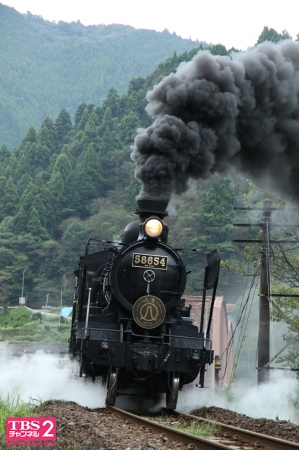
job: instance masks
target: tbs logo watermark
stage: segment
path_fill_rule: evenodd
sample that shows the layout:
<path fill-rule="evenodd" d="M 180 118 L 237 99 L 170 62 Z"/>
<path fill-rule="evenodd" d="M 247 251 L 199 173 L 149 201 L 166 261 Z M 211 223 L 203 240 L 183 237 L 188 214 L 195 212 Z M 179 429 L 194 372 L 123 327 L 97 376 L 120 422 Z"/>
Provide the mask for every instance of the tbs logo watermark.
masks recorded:
<path fill-rule="evenodd" d="M 8 417 L 6 420 L 6 446 L 25 445 L 37 445 L 54 446 L 56 441 L 56 418 L 50 417 Z"/>

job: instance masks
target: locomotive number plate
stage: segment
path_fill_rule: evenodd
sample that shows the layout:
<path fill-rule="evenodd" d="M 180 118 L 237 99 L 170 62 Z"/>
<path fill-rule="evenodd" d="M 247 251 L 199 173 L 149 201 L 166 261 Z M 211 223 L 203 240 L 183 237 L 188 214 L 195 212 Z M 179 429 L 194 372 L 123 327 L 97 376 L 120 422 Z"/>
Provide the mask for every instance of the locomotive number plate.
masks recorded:
<path fill-rule="evenodd" d="M 166 256 L 152 255 L 145 254 L 133 253 L 132 260 L 132 266 L 134 267 L 159 269 L 160 270 L 167 270 L 168 261 L 168 257 Z"/>

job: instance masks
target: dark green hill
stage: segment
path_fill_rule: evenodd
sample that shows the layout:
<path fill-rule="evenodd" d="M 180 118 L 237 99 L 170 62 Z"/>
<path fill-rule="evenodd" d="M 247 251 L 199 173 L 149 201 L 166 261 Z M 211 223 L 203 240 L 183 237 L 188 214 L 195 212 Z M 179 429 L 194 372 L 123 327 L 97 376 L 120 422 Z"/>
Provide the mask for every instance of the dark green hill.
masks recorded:
<path fill-rule="evenodd" d="M 43 20 L 42 17 L 29 14 L 21 14 L 12 8 L 0 4 L 0 145 L 5 142 L 10 150 L 20 142 L 29 125 L 39 127 L 46 114 L 55 119 L 63 107 L 73 116 L 79 103 L 83 102 L 97 104 L 102 102 L 110 87 L 114 87 L 120 94 L 125 92 L 132 77 L 140 76 L 144 77 L 154 71 L 159 64 L 175 52 L 179 54 L 199 46 L 199 42 L 183 39 L 166 31 L 162 32 L 140 29 L 122 25 L 112 25 L 84 26 L 79 22 L 66 23 L 62 22 L 56 23 Z"/>
<path fill-rule="evenodd" d="M 28 306 L 41 306 L 48 294 L 52 306 L 70 305 L 73 297 L 73 271 L 77 268 L 78 255 L 84 253 L 84 246 L 89 236 L 102 239 L 118 240 L 126 224 L 136 219 L 134 212 L 136 208 L 135 198 L 141 187 L 134 177 L 134 165 L 130 157 L 130 148 L 137 129 L 151 124 L 151 119 L 145 111 L 147 90 L 162 77 L 174 70 L 183 57 L 188 62 L 194 54 L 193 50 L 181 56 L 174 55 L 159 65 L 152 75 L 145 78 L 132 77 L 127 92 L 120 95 L 114 88 L 110 88 L 100 107 L 86 102 L 79 104 L 73 122 L 66 109 L 62 109 L 54 122 L 48 115 L 43 121 L 40 128 L 29 127 L 19 146 L 10 153 L 5 145 L 0 146 L 0 305 L 16 305 L 21 292 L 20 288 L 24 286 L 24 296 L 28 296 Z M 171 218 L 172 242 L 189 251 L 188 264 L 194 268 L 190 286 L 197 286 L 197 280 L 201 272 L 197 255 L 191 252 L 192 248 L 203 248 L 208 252 L 217 244 L 225 259 L 235 254 L 230 235 L 233 210 L 234 190 L 229 180 L 217 180 L 206 186 L 201 182 L 185 196 L 183 202 L 179 201 L 175 208 L 181 212 L 178 218 Z M 222 205 L 216 216 L 213 209 L 215 202 Z M 222 288 L 229 284 L 227 278 L 222 276 Z"/>

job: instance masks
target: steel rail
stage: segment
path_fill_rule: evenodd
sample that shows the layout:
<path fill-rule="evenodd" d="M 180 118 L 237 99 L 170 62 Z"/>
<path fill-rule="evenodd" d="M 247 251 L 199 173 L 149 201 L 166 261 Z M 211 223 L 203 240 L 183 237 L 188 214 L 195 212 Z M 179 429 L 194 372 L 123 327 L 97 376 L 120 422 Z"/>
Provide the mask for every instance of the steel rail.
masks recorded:
<path fill-rule="evenodd" d="M 211 440 L 204 439 L 175 429 L 164 425 L 159 424 L 145 418 L 137 416 L 133 414 L 120 409 L 110 405 L 106 405 L 106 410 L 117 415 L 122 418 L 136 423 L 146 431 L 154 432 L 161 435 L 161 437 L 165 436 L 180 443 L 188 445 L 188 449 L 212 450 L 219 449 L 228 450 L 232 450 L 232 446 L 227 446 L 223 444 L 215 442 Z"/>
<path fill-rule="evenodd" d="M 201 418 L 193 415 L 172 411 L 170 415 L 183 419 L 196 420 L 199 422 L 217 426 L 220 430 L 221 434 L 223 434 L 225 443 L 229 440 L 229 445 L 222 444 L 214 439 L 209 440 L 186 433 L 164 425 L 159 424 L 143 417 L 140 417 L 110 405 L 106 405 L 106 410 L 116 414 L 122 418 L 136 423 L 140 426 L 142 430 L 159 433 L 162 437 L 166 435 L 169 438 L 184 444 L 188 445 L 190 449 L 195 448 L 202 450 L 210 450 L 217 449 L 230 450 L 233 448 L 242 447 L 246 441 L 248 448 L 248 442 L 254 448 L 267 448 L 273 450 L 284 450 L 299 449 L 299 444 L 246 430 L 206 419 Z M 223 438 L 215 438 L 220 440 Z"/>
<path fill-rule="evenodd" d="M 249 442 L 257 447 L 264 446 L 273 450 L 282 450 L 299 449 L 299 444 L 292 442 L 253 432 L 248 430 L 242 429 L 229 425 L 223 424 L 223 423 L 201 418 L 194 415 L 187 414 L 178 412 L 179 411 L 174 411 L 170 414 L 176 417 L 189 418 L 187 419 L 197 420 L 203 423 L 220 426 L 221 428 L 221 432 L 232 438 L 235 441 L 244 441 Z"/>

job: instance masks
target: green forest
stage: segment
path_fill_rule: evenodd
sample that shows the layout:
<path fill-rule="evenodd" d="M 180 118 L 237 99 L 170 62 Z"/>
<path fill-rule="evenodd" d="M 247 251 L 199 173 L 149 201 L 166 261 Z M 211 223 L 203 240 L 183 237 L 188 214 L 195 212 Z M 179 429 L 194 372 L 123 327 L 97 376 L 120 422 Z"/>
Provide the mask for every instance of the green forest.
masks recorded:
<path fill-rule="evenodd" d="M 0 149 L 0 214 L 1 264 L 0 277 L 2 301 L 17 305 L 24 274 L 24 296 L 28 296 L 28 306 L 45 304 L 45 297 L 49 292 L 49 304 L 60 305 L 62 293 L 64 305 L 72 305 L 73 272 L 77 267 L 77 261 L 89 236 L 104 239 L 119 239 L 126 224 L 135 219 L 135 199 L 141 187 L 134 176 L 134 165 L 130 158 L 131 147 L 137 128 L 149 126 L 151 121 L 145 110 L 146 102 L 145 93 L 161 78 L 175 69 L 181 61 L 191 59 L 196 50 L 178 56 L 175 52 L 172 57 L 160 64 L 148 78 L 132 77 L 126 93 L 120 95 L 115 88 L 110 88 L 100 107 L 90 102 L 78 105 L 73 122 L 65 107 L 60 111 L 55 120 L 46 115 L 39 129 L 30 126 L 19 145 L 10 152 L 4 143 Z M 170 239 L 172 244 L 184 249 L 186 262 L 193 267 L 188 289 L 191 293 L 202 284 L 202 268 L 205 261 L 205 254 L 217 245 L 226 259 L 240 253 L 231 242 L 233 211 L 236 196 L 234 183 L 229 179 L 216 178 L 207 183 L 197 181 L 185 196 L 173 200 L 173 208 L 177 211 L 168 218 L 172 230 Z M 222 288 L 229 284 L 229 274 L 222 279 Z M 224 46 L 217 50 L 226 51 Z M 192 252 L 196 247 L 200 252 Z"/>
<path fill-rule="evenodd" d="M 19 145 L 10 152 L 4 143 L 0 150 L 0 198 L 1 264 L 0 279 L 3 297 L 13 303 L 18 300 L 23 272 L 26 268 L 25 287 L 29 302 L 42 302 L 48 292 L 54 303 L 60 297 L 60 290 L 65 291 L 65 302 L 71 304 L 72 275 L 78 256 L 89 236 L 100 237 L 104 239 L 119 239 L 126 222 L 134 219 L 135 199 L 140 187 L 134 176 L 134 164 L 130 159 L 131 145 L 138 128 L 148 126 L 151 122 L 145 110 L 146 102 L 145 93 L 163 77 L 173 71 L 181 61 L 190 60 L 198 50 L 194 49 L 181 55 L 176 54 L 159 65 L 151 75 L 145 78 L 137 77 L 131 79 L 126 93 L 120 95 L 115 88 L 110 88 L 100 107 L 90 103 L 81 103 L 76 110 L 73 123 L 70 115 L 64 107 L 54 121 L 46 115 L 38 131 L 31 125 Z M 203 255 L 217 245 L 226 260 L 241 253 L 232 243 L 232 225 L 234 217 L 234 206 L 240 182 L 217 177 L 209 182 L 196 181 L 183 197 L 174 200 L 176 213 L 168 218 L 172 229 L 171 240 L 175 245 L 185 250 L 187 262 L 202 264 L 204 259 L 191 253 L 193 248 L 200 248 Z M 224 46 L 219 45 L 211 48 L 212 53 L 228 54 Z M 229 282 L 224 275 L 222 283 L 223 288 Z"/>
<path fill-rule="evenodd" d="M 162 55 L 152 57 L 153 69 L 141 63 L 139 69 L 126 62 L 130 69 L 122 80 L 111 59 L 111 79 L 103 70 L 101 89 L 85 76 L 90 75 L 98 79 L 99 72 L 92 66 L 85 67 L 88 58 L 74 57 L 74 63 L 84 68 L 81 81 L 78 85 L 68 77 L 72 70 L 69 65 L 64 77 L 68 88 L 57 78 L 46 84 L 47 88 L 33 77 L 35 88 L 35 97 L 16 79 L 10 79 L 10 97 L 4 96 L 9 78 L 2 69 L 0 86 L 2 99 L 0 114 L 3 137 L 12 134 L 11 138 L 15 143 L 25 126 L 26 131 L 11 152 L 8 139 L 0 148 L 0 299 L 2 306 L 17 305 L 23 289 L 29 307 L 42 307 L 47 299 L 50 306 L 71 306 L 73 298 L 73 271 L 89 237 L 118 241 L 126 224 L 136 219 L 134 212 L 136 208 L 135 198 L 141 188 L 134 176 L 134 164 L 130 158 L 131 148 L 137 129 L 151 125 L 151 120 L 145 111 L 147 91 L 184 61 L 188 61 L 207 45 L 190 43 L 191 51 L 175 45 L 167 50 L 172 56 L 167 59 Z M 247 180 L 232 176 L 226 178 L 217 176 L 205 181 L 191 181 L 187 193 L 172 199 L 169 216 L 166 220 L 170 228 L 169 243 L 180 249 L 189 270 L 187 293 L 196 295 L 202 286 L 205 255 L 215 248 L 219 249 L 223 261 L 218 295 L 225 295 L 228 303 L 242 304 L 241 298 L 244 293 L 244 275 L 256 277 L 258 246 L 253 250 L 243 249 L 234 242 L 235 204 L 250 203 L 252 194 L 257 204 L 269 194 L 259 191 Z M 32 42 L 27 42 L 29 54 L 38 30 L 44 32 L 44 44 L 54 52 L 49 41 L 54 43 L 61 62 L 69 60 L 66 51 L 68 43 L 80 38 L 90 51 L 102 32 L 110 46 L 115 47 L 109 33 L 115 33 L 120 41 L 119 30 L 102 27 L 84 27 L 80 24 L 53 24 L 35 16 L 23 16 L 6 7 L 4 11 L 31 28 L 26 31 Z M 298 265 L 296 254 L 282 254 L 275 259 L 278 263 L 275 274 L 276 289 L 284 283 L 283 290 L 288 293 L 288 262 L 297 269 Z M 286 39 L 290 37 L 287 32 L 279 33 L 265 26 L 257 41 Z M 237 49 L 227 50 L 222 44 L 208 47 L 212 54 L 228 55 Z M 140 38 L 130 26 L 123 29 L 137 42 Z M 17 55 L 11 54 L 10 73 L 19 73 L 13 69 Z M 31 106 L 25 98 L 33 100 L 37 109 L 32 108 L 34 117 L 27 113 Z M 292 293 L 297 287 L 297 271 L 293 270 Z M 80 101 L 84 86 L 90 90 L 86 101 Z M 256 230 L 249 230 L 247 237 L 256 237 Z M 277 300 L 281 307 L 290 308 L 287 303 Z M 56 97 L 54 86 L 64 95 Z M 94 62 L 99 59 L 99 53 L 94 50 Z M 166 32 L 163 37 L 171 40 L 173 36 Z M 4 115 L 11 118 L 10 123 L 3 120 Z M 152 48 L 162 46 L 153 41 Z M 32 70 L 31 75 L 36 73 L 33 60 Z M 14 42 L 11 47 L 21 50 Z M 26 126 L 27 119 L 34 125 Z M 111 55 L 105 46 L 105 55 Z M 83 55 L 85 51 L 78 43 Z M 14 136 L 12 130 L 18 130 Z"/>
<path fill-rule="evenodd" d="M 46 115 L 55 120 L 61 109 L 65 108 L 73 119 L 77 108 L 82 102 L 101 104 L 112 86 L 121 94 L 125 93 L 133 76 L 146 76 L 153 72 L 160 63 L 172 55 L 175 51 L 179 54 L 199 46 L 199 42 L 184 39 L 167 31 L 162 32 L 140 29 L 122 25 L 111 25 L 85 26 L 78 22 L 67 23 L 61 21 L 57 23 L 44 20 L 42 17 L 30 14 L 22 14 L 0 3 L 0 144 L 5 143 L 10 150 L 19 143 L 30 125 L 39 128 Z"/>
<path fill-rule="evenodd" d="M 75 112 L 73 120 L 66 108 L 62 108 L 54 120 L 47 114 L 38 130 L 31 124 L 20 143 L 11 153 L 5 143 L 0 147 L 0 219 L 1 259 L 0 284 L 2 301 L 17 305 L 24 275 L 24 295 L 28 297 L 28 304 L 41 306 L 49 292 L 49 304 L 58 305 L 62 295 L 65 306 L 72 303 L 73 275 L 80 252 L 84 251 L 85 243 L 90 236 L 103 239 L 119 239 L 126 224 L 137 217 L 133 214 L 136 208 L 135 198 L 141 188 L 134 176 L 134 165 L 130 158 L 131 147 L 137 128 L 150 126 L 151 120 L 145 111 L 146 101 L 145 94 L 162 78 L 176 69 L 180 62 L 190 60 L 199 49 L 193 49 L 180 55 L 175 52 L 172 57 L 159 64 L 153 73 L 147 77 L 133 77 L 129 83 L 127 92 L 121 94 L 112 86 L 100 106 L 93 103 L 80 103 Z M 223 260 L 239 261 L 242 256 L 240 248 L 232 242 L 235 213 L 234 206 L 237 200 L 247 189 L 241 179 L 215 177 L 209 181 L 192 181 L 186 195 L 172 199 L 172 212 L 167 220 L 171 228 L 170 243 L 184 250 L 184 257 L 192 272 L 189 277 L 188 292 L 193 293 L 201 287 L 203 266 L 207 252 L 219 247 Z M 229 295 L 232 300 L 238 298 L 241 281 L 229 270 L 223 270 L 220 286 L 220 293 Z M 230 53 L 220 44 L 209 48 L 211 53 L 225 55 Z M 265 39 L 274 32 L 265 27 L 259 39 Z"/>

